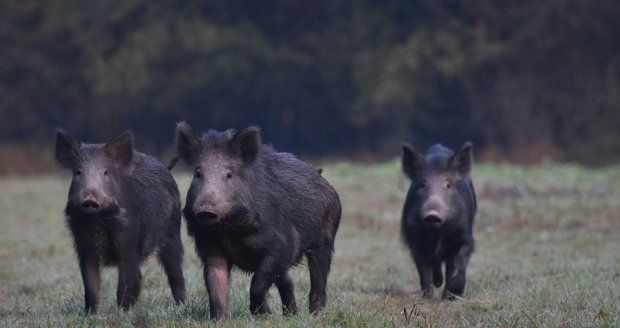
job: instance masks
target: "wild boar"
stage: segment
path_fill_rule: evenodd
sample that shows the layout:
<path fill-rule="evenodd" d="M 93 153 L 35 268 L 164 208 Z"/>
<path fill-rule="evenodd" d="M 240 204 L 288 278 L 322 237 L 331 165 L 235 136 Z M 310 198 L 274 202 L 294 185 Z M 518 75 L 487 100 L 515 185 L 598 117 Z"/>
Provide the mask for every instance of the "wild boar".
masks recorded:
<path fill-rule="evenodd" d="M 468 141 L 456 153 L 449 149 L 438 144 L 431 147 L 425 155 L 418 153 L 408 143 L 403 143 L 402 167 L 405 173 L 412 181 L 406 199 L 402 215 L 401 232 L 410 251 L 418 271 L 423 297 L 431 297 L 433 293 L 433 283 L 438 288 L 443 284 L 442 264 L 445 264 L 445 285 L 442 297 L 447 300 L 463 294 L 466 282 L 466 272 L 470 257 L 474 249 L 474 241 L 472 229 L 477 208 L 476 197 L 470 174 L 473 165 L 472 146 Z"/>
<path fill-rule="evenodd" d="M 227 314 L 229 273 L 233 265 L 247 272 L 253 273 L 250 291 L 250 309 L 253 314 L 270 313 L 267 297 L 268 289 L 275 283 L 281 296 L 284 314 L 294 314 L 298 311 L 295 299 L 293 283 L 288 273 L 289 268 L 300 263 L 303 257 L 307 258 L 310 275 L 309 311 L 317 314 L 326 304 L 326 286 L 334 248 L 334 243 L 341 216 L 341 207 L 338 194 L 314 167 L 287 153 L 280 153 L 262 143 L 258 128 L 251 127 L 238 131 L 231 130 L 220 132 L 211 130 L 198 137 L 185 121 L 177 125 L 177 155 L 194 170 L 192 183 L 188 191 L 184 213 L 189 234 L 195 239 L 196 250 L 204 265 L 204 277 L 209 295 L 210 313 L 211 318 L 219 318 Z"/>
<path fill-rule="evenodd" d="M 178 303 L 184 302 L 185 292 L 182 264 L 183 250 L 180 237 L 181 209 L 178 188 L 168 169 L 154 158 L 134 150 L 132 133 L 125 132 L 105 144 L 89 144 L 78 141 L 65 130 L 58 129 L 56 141 L 56 157 L 59 163 L 73 173 L 65 211 L 67 224 L 73 238 L 84 285 L 85 310 L 89 313 L 97 313 L 100 285 L 100 267 L 105 266 L 118 266 L 117 305 L 126 310 L 136 302 L 141 286 L 140 264 L 156 251 L 166 273 L 174 300 Z"/>

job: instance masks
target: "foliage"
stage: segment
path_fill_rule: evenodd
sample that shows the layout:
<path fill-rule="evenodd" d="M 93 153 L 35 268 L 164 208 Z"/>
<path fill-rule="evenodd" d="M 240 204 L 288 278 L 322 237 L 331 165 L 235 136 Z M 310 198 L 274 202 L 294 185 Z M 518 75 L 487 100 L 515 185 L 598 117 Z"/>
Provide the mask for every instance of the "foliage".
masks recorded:
<path fill-rule="evenodd" d="M 101 139 L 128 127 L 135 131 L 142 146 L 158 152 L 172 141 L 173 122 L 184 118 L 203 128 L 237 128 L 254 122 L 263 127 L 265 138 L 282 149 L 314 155 L 346 155 L 369 152 L 394 155 L 401 139 L 409 139 L 421 147 L 440 140 L 453 146 L 469 138 L 485 149 L 488 157 L 526 162 L 546 157 L 596 163 L 617 161 L 620 144 L 620 44 L 616 41 L 620 26 L 620 3 L 612 0 L 576 2 L 548 0 L 542 1 L 374 1 L 220 1 L 74 1 L 5 0 L 0 3 L 0 104 L 0 137 L 7 143 L 49 140 L 54 126 L 64 126 L 89 139 Z"/>

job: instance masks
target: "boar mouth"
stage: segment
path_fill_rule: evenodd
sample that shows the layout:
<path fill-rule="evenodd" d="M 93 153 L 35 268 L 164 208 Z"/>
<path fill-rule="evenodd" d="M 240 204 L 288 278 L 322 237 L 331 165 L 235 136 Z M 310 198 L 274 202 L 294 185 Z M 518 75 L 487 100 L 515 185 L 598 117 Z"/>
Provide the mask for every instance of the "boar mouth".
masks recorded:
<path fill-rule="evenodd" d="M 244 221 L 252 221 L 250 225 L 255 225 L 257 220 L 248 220 L 247 216 L 249 213 L 246 207 L 239 206 L 234 208 L 228 212 L 221 215 L 215 213 L 210 211 L 202 211 L 194 213 L 193 216 L 194 218 L 199 224 L 207 226 L 213 226 L 217 225 L 223 227 L 233 228 L 238 225 L 246 226 L 249 223 Z M 238 219 L 242 219 L 240 223 Z"/>
<path fill-rule="evenodd" d="M 208 211 L 203 211 L 196 213 L 195 217 L 198 222 L 199 223 L 205 225 L 211 225 L 216 223 L 220 221 L 219 220 L 218 215 L 212 212 Z"/>
<path fill-rule="evenodd" d="M 442 222 L 443 220 L 437 216 L 435 215 L 429 215 L 424 218 L 424 222 L 434 227 L 435 227 L 439 226 Z"/>
<path fill-rule="evenodd" d="M 110 204 L 104 203 L 104 204 L 96 202 L 92 200 L 87 200 L 79 204 L 69 203 L 68 202 L 65 212 L 68 216 L 73 217 L 78 217 L 82 216 L 91 217 L 103 217 L 114 216 L 118 214 L 120 210 L 119 205 L 115 201 Z"/>

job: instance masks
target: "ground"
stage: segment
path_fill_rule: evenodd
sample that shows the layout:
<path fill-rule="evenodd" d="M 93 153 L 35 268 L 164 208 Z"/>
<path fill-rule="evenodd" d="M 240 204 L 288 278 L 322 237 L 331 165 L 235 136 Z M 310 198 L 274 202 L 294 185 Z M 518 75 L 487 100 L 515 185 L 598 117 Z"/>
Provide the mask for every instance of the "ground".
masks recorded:
<path fill-rule="evenodd" d="M 71 241 L 62 213 L 70 179 L 60 170 L 54 175 L 24 178 L 0 177 L 0 326 L 202 326 L 212 324 L 224 326 L 344 326 L 348 327 L 415 326 L 429 327 L 472 326 L 492 326 L 611 327 L 620 325 L 620 166 L 596 169 L 550 163 L 527 167 L 492 164 L 475 165 L 473 176 L 479 199 L 479 211 L 475 224 L 476 251 L 470 264 L 465 296 L 459 301 L 440 301 L 438 290 L 432 300 L 421 299 L 415 267 L 400 239 L 399 220 L 408 183 L 396 160 L 383 164 L 367 165 L 344 163 L 323 164 L 324 176 L 335 186 L 341 197 L 343 212 L 329 284 L 327 308 L 320 316 L 310 316 L 307 311 L 308 276 L 305 264 L 292 270 L 301 315 L 282 317 L 276 290 L 272 287 L 270 301 L 275 315 L 256 317 L 249 314 L 249 275 L 233 271 L 229 316 L 218 323 L 209 322 L 207 299 L 200 263 L 183 226 L 185 253 L 184 268 L 189 302 L 182 306 L 174 306 L 163 271 L 154 258 L 142 267 L 143 289 L 136 307 L 125 313 L 115 307 L 116 269 L 104 269 L 100 313 L 94 316 L 83 316 L 82 284 Z M 180 173 L 176 176 L 183 198 L 188 186 L 190 176 Z"/>

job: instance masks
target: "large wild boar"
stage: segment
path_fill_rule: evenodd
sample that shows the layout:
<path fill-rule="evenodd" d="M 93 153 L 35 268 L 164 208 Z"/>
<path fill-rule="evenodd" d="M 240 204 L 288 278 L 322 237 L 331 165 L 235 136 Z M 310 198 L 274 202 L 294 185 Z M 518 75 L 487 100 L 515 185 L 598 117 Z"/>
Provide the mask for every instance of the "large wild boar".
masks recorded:
<path fill-rule="evenodd" d="M 267 298 L 269 288 L 275 283 L 281 296 L 284 314 L 295 314 L 297 310 L 292 281 L 287 270 L 301 261 L 303 256 L 307 258 L 310 275 L 311 288 L 309 296 L 309 311 L 317 314 L 326 304 L 326 286 L 334 248 L 334 241 L 341 216 L 341 207 L 338 194 L 316 169 L 290 154 L 276 152 L 270 147 L 262 144 L 258 128 L 251 127 L 238 131 L 219 132 L 211 130 L 200 136 L 196 135 L 187 123 L 181 121 L 177 126 L 177 147 L 179 157 L 194 170 L 194 176 L 188 192 L 184 213 L 189 234 L 195 239 L 196 250 L 204 265 L 204 279 L 209 292 L 210 318 L 220 318 L 226 314 L 228 305 L 228 285 L 230 269 L 234 265 L 247 272 L 253 273 L 250 290 L 250 309 L 252 313 L 270 313 Z"/>
<path fill-rule="evenodd" d="M 154 158 L 134 150 L 131 132 L 125 132 L 105 144 L 85 144 L 73 138 L 66 130 L 58 129 L 56 143 L 56 158 L 61 165 L 73 172 L 65 211 L 68 227 L 73 237 L 84 286 L 85 311 L 96 314 L 99 299 L 101 266 L 118 266 L 117 305 L 126 310 L 137 301 L 141 285 L 140 264 L 156 251 L 167 275 L 174 299 L 178 303 L 184 302 L 185 292 L 182 264 L 183 251 L 180 237 L 181 209 L 178 188 L 168 169 Z"/>
<path fill-rule="evenodd" d="M 423 296 L 431 297 L 433 293 L 433 283 L 438 288 L 443 284 L 442 264 L 445 264 L 445 285 L 442 298 L 452 299 L 463 294 L 466 282 L 466 272 L 470 257 L 474 249 L 474 241 L 472 229 L 476 208 L 476 198 L 470 174 L 473 163 L 471 143 L 466 143 L 455 153 L 451 150 L 440 145 L 433 145 L 425 155 L 416 152 L 408 143 L 403 143 L 403 152 L 402 163 L 404 172 L 412 181 L 403 210 L 401 231 L 417 267 Z"/>

